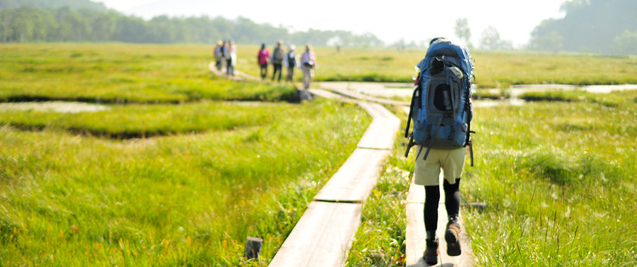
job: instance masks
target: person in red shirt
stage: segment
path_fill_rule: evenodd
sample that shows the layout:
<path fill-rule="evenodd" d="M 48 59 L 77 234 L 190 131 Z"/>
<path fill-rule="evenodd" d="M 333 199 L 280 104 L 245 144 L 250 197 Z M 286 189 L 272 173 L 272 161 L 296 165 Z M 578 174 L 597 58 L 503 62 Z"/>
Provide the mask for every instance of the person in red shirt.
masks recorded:
<path fill-rule="evenodd" d="M 261 77 L 263 79 L 265 79 L 267 75 L 267 69 L 270 58 L 270 53 L 268 49 L 267 48 L 265 43 L 261 44 L 261 48 L 258 53 L 257 57 L 257 61 L 260 67 Z"/>

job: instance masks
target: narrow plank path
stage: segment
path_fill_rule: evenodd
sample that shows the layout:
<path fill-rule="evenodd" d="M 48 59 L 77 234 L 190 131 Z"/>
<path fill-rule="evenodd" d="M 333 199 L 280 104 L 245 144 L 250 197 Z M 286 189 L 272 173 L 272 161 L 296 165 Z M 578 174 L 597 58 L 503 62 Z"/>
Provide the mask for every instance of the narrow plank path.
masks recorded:
<path fill-rule="evenodd" d="M 208 67 L 210 71 L 214 73 L 215 75 L 237 81 L 241 81 L 250 80 L 255 81 L 259 80 L 259 78 L 246 74 L 235 69 L 235 75 L 233 76 L 226 75 L 226 70 L 224 67 L 221 71 L 216 69 L 215 62 L 211 62 Z"/>
<path fill-rule="evenodd" d="M 392 100 L 383 98 L 379 98 L 360 93 L 352 90 L 346 89 L 351 85 L 357 86 L 365 83 L 339 83 L 337 82 L 333 83 L 327 82 L 323 82 L 318 85 L 324 88 L 333 92 L 349 98 L 368 101 L 373 102 L 384 104 L 392 105 L 409 106 L 410 104 L 409 102 L 405 102 Z M 343 86 L 345 84 L 348 86 Z"/>
<path fill-rule="evenodd" d="M 363 204 L 376 184 L 386 158 L 392 149 L 395 137 L 400 125 L 399 119 L 379 104 L 346 99 L 341 96 L 320 89 L 311 89 L 310 92 L 316 95 L 338 100 L 357 103 L 367 111 L 373 118 L 372 122 L 358 144 L 356 149 L 348 159 L 318 193 L 275 256 L 269 266 L 344 266 L 354 237 L 360 223 Z"/>
<path fill-rule="evenodd" d="M 334 100 L 357 103 L 372 116 L 373 120 L 350 157 L 318 193 L 268 266 L 274 267 L 283 266 L 344 266 L 356 232 L 359 226 L 364 202 L 376 184 L 385 159 L 390 154 L 401 120 L 378 103 L 406 106 L 410 103 L 377 98 L 368 96 L 346 89 L 335 88 L 330 91 L 318 89 L 308 89 L 312 94 Z M 408 267 L 428 266 L 421 257 L 425 246 L 424 240 L 425 234 L 423 214 L 424 204 L 424 188 L 411 183 L 406 208 L 407 219 L 406 262 Z M 443 202 L 439 208 L 438 235 L 440 239 L 441 253 L 438 266 L 453 266 L 466 267 L 473 266 L 473 254 L 469 240 L 464 231 L 461 232 L 462 255 L 455 257 L 447 257 L 444 236 L 447 218 Z M 214 69 L 214 65 L 210 65 L 211 71 L 218 75 L 225 76 Z M 237 79 L 254 79 L 249 76 Z M 366 102 L 361 100 L 371 101 L 375 103 Z"/>

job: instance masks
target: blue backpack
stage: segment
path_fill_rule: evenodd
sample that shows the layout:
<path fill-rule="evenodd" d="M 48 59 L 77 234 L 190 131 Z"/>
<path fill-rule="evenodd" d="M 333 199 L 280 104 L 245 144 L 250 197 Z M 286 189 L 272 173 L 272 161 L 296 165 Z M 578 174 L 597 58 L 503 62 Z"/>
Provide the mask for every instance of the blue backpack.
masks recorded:
<path fill-rule="evenodd" d="M 415 79 L 417 79 L 417 84 L 414 88 L 409 117 L 404 136 L 410 140 L 405 154 L 406 158 L 412 146 L 421 145 L 421 152 L 423 147 L 428 148 L 424 158 L 426 159 L 431 148 L 440 149 L 454 149 L 469 146 L 473 165 L 473 159 L 470 133 L 475 133 L 470 130 L 470 124 L 473 114 L 471 99 L 472 94 L 471 87 L 474 67 L 467 48 L 463 45 L 454 43 L 441 37 L 432 41 L 425 57 L 416 67 Z M 410 125 L 413 120 L 413 131 L 409 133 Z"/>

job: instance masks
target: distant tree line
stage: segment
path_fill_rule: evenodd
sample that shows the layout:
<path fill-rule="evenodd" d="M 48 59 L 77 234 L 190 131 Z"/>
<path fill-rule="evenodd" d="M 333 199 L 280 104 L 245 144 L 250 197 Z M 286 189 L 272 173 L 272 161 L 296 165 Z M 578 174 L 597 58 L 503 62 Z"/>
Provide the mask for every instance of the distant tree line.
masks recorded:
<path fill-rule="evenodd" d="M 52 8 L 57 7 L 68 6 L 76 9 L 81 8 L 89 8 L 98 10 L 102 11 L 106 11 L 107 7 L 103 3 L 99 3 L 88 0 L 0 0 L 0 9 L 12 9 L 17 8 L 23 6 L 29 6 L 43 8 Z"/>
<path fill-rule="evenodd" d="M 530 47 L 538 50 L 557 51 L 562 50 L 578 52 L 614 53 L 625 54 L 637 54 L 637 17 L 635 13 L 637 9 L 637 1 L 633 0 L 571 0 L 565 2 L 561 8 L 566 14 L 564 18 L 544 20 L 532 33 Z"/>
<path fill-rule="evenodd" d="M 24 5 L 16 8 L 7 8 L 0 10 L 0 42 L 115 42 L 138 43 L 215 43 L 219 40 L 233 40 L 238 43 L 247 44 L 259 44 L 263 42 L 273 43 L 277 40 L 283 40 L 287 43 L 303 44 L 308 43 L 319 46 L 333 45 L 346 46 L 384 46 L 383 42 L 372 33 L 360 34 L 354 34 L 348 31 L 324 31 L 311 29 L 300 32 L 290 32 L 287 28 L 273 26 L 268 24 L 258 24 L 246 18 L 228 19 L 221 17 L 211 18 L 206 16 L 196 17 L 177 17 L 159 16 L 147 21 L 139 17 L 129 16 L 107 9 L 79 6 L 70 6 L 43 8 Z M 85 0 L 58 0 L 64 2 L 93 3 Z M 45 2 L 50 0 L 29 0 L 35 2 Z"/>

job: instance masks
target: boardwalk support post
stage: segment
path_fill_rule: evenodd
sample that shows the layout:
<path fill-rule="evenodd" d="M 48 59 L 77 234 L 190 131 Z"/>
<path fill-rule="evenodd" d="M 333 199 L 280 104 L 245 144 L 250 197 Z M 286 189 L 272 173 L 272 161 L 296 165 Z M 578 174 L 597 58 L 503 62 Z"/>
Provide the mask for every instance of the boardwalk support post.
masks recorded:
<path fill-rule="evenodd" d="M 263 242 L 263 239 L 258 238 L 254 237 L 248 237 L 246 243 L 244 257 L 248 259 L 258 259 Z"/>

